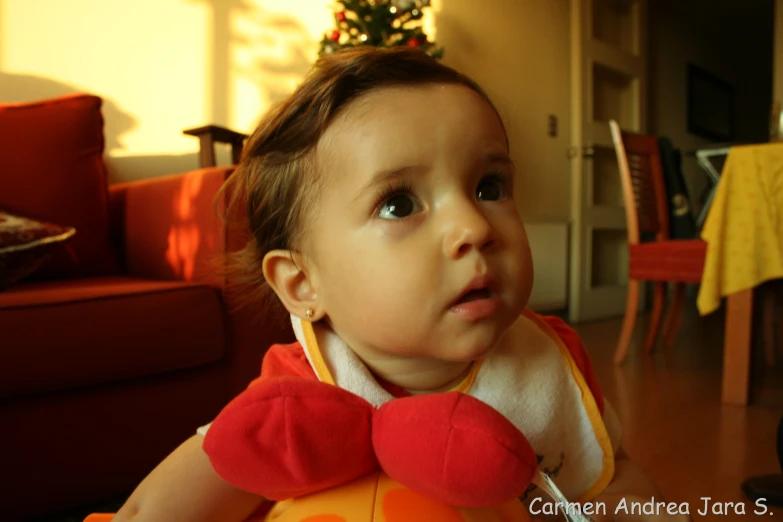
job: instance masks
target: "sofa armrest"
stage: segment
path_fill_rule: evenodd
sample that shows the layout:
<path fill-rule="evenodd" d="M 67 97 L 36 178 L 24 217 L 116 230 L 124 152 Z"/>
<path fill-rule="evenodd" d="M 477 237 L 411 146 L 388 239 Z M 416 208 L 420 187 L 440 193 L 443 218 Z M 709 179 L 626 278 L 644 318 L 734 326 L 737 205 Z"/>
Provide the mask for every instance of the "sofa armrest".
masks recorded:
<path fill-rule="evenodd" d="M 228 289 L 221 268 L 221 256 L 245 246 L 250 233 L 242 228 L 242 215 L 230 216 L 230 220 L 240 226 L 228 226 L 220 217 L 224 210 L 224 200 L 214 200 L 221 186 L 234 167 L 212 167 L 177 175 L 114 185 L 110 186 L 112 224 L 115 238 L 129 274 L 143 278 L 208 282 L 219 289 L 224 306 L 228 352 L 220 364 L 225 366 L 229 396 L 234 396 L 259 375 L 262 356 L 272 344 L 293 342 L 295 338 L 287 315 L 268 314 L 263 302 L 253 306 L 240 306 L 240 296 Z"/>
<path fill-rule="evenodd" d="M 216 200 L 217 192 L 234 167 L 212 167 L 181 174 L 112 185 L 110 187 L 112 226 L 126 272 L 132 275 L 149 279 L 203 281 L 223 287 L 223 278 L 220 274 L 220 257 L 228 251 L 226 227 L 220 216 L 225 202 Z"/>

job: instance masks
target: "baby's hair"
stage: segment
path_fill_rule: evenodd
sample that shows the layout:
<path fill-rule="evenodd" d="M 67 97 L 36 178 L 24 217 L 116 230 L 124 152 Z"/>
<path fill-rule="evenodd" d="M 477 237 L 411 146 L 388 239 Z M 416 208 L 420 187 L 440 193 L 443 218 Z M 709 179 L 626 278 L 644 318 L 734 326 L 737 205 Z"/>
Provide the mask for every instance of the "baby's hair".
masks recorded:
<path fill-rule="evenodd" d="M 368 45 L 338 51 L 320 58 L 301 84 L 292 95 L 268 112 L 245 145 L 240 163 L 222 189 L 229 195 L 228 217 L 245 214 L 251 237 L 246 246 L 230 256 L 230 272 L 240 284 L 251 286 L 250 301 L 257 303 L 268 291 L 262 272 L 263 257 L 274 249 L 302 250 L 305 238 L 305 216 L 316 205 L 321 179 L 313 163 L 313 152 L 321 137 L 343 108 L 366 93 L 383 87 L 412 86 L 440 83 L 464 85 L 479 94 L 496 111 L 487 94 L 474 81 L 453 69 L 438 62 L 419 49 L 404 47 L 380 49 Z"/>

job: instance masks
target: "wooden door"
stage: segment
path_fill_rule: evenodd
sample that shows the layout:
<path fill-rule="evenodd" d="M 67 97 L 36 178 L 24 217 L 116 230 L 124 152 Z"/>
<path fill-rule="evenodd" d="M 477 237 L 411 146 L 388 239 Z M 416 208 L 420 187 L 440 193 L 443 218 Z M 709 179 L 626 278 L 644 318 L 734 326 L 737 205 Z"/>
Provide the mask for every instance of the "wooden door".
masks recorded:
<path fill-rule="evenodd" d="M 569 282 L 569 318 L 573 323 L 624 315 L 628 268 L 627 242 L 621 183 L 608 123 L 613 118 L 626 130 L 640 132 L 646 131 L 646 0 L 571 0 L 571 39 L 572 44 L 571 75 L 572 130 L 570 155 L 572 195 Z"/>

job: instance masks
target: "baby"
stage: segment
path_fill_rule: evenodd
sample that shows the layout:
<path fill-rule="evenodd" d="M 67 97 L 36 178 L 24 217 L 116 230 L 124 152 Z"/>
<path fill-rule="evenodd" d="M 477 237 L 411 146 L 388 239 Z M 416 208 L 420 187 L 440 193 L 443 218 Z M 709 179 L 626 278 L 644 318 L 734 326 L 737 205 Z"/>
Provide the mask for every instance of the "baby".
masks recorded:
<path fill-rule="evenodd" d="M 536 315 L 526 309 L 534 278 L 530 247 L 514 201 L 515 173 L 505 128 L 491 100 L 475 82 L 415 49 L 363 47 L 335 53 L 320 60 L 296 92 L 266 117 L 247 144 L 241 164 L 228 182 L 239 203 L 246 204 L 252 238 L 240 259 L 259 288 L 270 288 L 291 316 L 297 343 L 270 347 L 259 380 L 290 376 L 333 384 L 379 407 L 397 398 L 456 391 L 474 397 L 503 415 L 528 438 L 540 464 L 570 501 L 605 503 L 606 514 L 591 515 L 593 520 L 622 520 L 613 510 L 620 501 L 661 499 L 655 487 L 621 450 L 619 426 L 609 404 L 603 398 L 579 338 L 562 320 Z M 168 456 L 139 486 L 116 516 L 116 521 L 242 521 L 258 510 L 265 498 L 237 486 L 217 472 L 203 446 L 207 425 Z M 635 517 L 639 520 L 681 520 L 667 515 Z M 524 495 L 532 510 L 538 490 Z"/>

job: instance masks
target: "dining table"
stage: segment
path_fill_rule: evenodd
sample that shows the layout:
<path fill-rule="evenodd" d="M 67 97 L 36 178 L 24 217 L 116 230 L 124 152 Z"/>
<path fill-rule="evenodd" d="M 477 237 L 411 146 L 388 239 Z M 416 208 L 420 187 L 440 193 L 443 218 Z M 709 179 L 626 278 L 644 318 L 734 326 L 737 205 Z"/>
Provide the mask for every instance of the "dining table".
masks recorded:
<path fill-rule="evenodd" d="M 747 405 L 749 400 L 752 347 L 754 292 L 763 282 L 783 278 L 783 141 L 760 144 L 736 146 L 729 149 L 701 234 L 707 245 L 703 275 L 697 298 L 697 308 L 701 316 L 717 311 L 725 297 L 726 303 L 721 399 L 726 404 Z"/>

